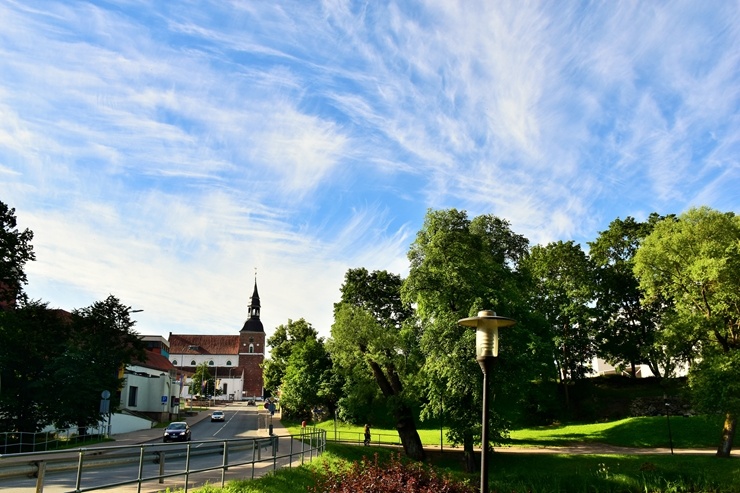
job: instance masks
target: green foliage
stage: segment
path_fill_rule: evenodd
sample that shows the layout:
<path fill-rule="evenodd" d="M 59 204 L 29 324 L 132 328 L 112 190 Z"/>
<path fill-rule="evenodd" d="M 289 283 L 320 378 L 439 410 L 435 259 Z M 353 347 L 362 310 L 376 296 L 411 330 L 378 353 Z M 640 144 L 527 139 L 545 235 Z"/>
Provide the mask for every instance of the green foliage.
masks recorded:
<path fill-rule="evenodd" d="M 11 306 L 23 299 L 23 287 L 27 282 L 27 277 L 23 269 L 27 262 L 36 260 L 31 243 L 34 234 L 28 228 L 21 232 L 17 228 L 17 222 L 14 210 L 0 200 L 0 311 L 6 306 Z"/>
<path fill-rule="evenodd" d="M 517 325 L 503 333 L 501 339 L 501 356 L 495 367 L 496 396 L 517 401 L 522 394 L 521 388 L 528 380 L 541 378 L 545 372 L 552 372 L 551 352 L 542 351 L 548 347 L 541 322 L 526 303 L 528 282 L 519 269 L 520 261 L 527 256 L 528 241 L 511 230 L 507 221 L 486 214 L 470 220 L 465 211 L 449 210 L 427 211 L 424 223 L 408 253 L 411 268 L 402 290 L 404 300 L 417 308 L 417 324 L 421 331 L 420 345 L 425 357 L 423 377 L 427 402 L 422 415 L 425 419 L 442 418 L 449 427 L 449 437 L 456 443 L 462 443 L 468 455 L 468 464 L 473 467 L 473 442 L 480 439 L 480 411 L 482 400 L 481 371 L 475 359 L 474 331 L 464 329 L 456 323 L 459 319 L 476 314 L 480 309 L 495 309 L 501 314 L 517 319 Z M 505 422 L 494 408 L 491 426 L 492 436 L 505 437 Z"/>
<path fill-rule="evenodd" d="M 702 360 L 697 363 L 690 373 L 689 382 L 696 406 L 705 412 L 740 414 L 740 351 L 736 350 L 728 352 L 704 351 Z"/>
<path fill-rule="evenodd" d="M 198 364 L 191 380 L 192 391 L 190 391 L 193 395 L 198 396 L 213 395 L 214 386 L 213 377 L 210 372 L 208 362 L 203 362 Z"/>
<path fill-rule="evenodd" d="M 615 366 L 622 365 L 635 376 L 636 366 L 645 362 L 655 376 L 670 376 L 677 363 L 682 359 L 681 345 L 672 343 L 661 335 L 660 329 L 665 323 L 664 315 L 673 308 L 662 296 L 649 301 L 644 299 L 634 272 L 634 257 L 642 240 L 651 232 L 655 224 L 665 218 L 653 213 L 646 222 L 639 222 L 631 217 L 612 221 L 607 230 L 601 232 L 595 241 L 589 242 L 590 256 L 595 265 L 596 306 L 599 323 L 597 341 L 599 355 Z"/>
<path fill-rule="evenodd" d="M 365 268 L 348 270 L 341 290 L 343 299 L 334 306 L 334 321 L 329 349 L 336 367 L 347 381 L 367 382 L 369 376 L 373 379 L 394 419 L 405 451 L 409 457 L 422 461 L 424 454 L 416 429 L 414 408 L 420 395 L 416 388 L 418 381 L 418 371 L 422 360 L 413 326 L 406 324 L 412 310 L 402 301 L 400 292 L 402 281 L 399 276 L 383 271 L 368 272 Z M 371 396 L 367 384 L 355 388 L 345 384 L 343 388 L 351 398 L 340 400 L 340 407 L 368 401 Z M 343 410 L 343 414 L 359 414 L 355 408 Z"/>
<path fill-rule="evenodd" d="M 275 395 L 278 391 L 283 382 L 289 359 L 293 351 L 294 346 L 310 339 L 318 340 L 318 332 L 304 318 L 294 321 L 289 319 L 287 324 L 281 325 L 277 327 L 274 333 L 267 341 L 267 345 L 271 348 L 270 353 L 270 359 L 263 362 L 263 376 L 265 389 Z"/>
<path fill-rule="evenodd" d="M 59 404 L 52 393 L 64 383 L 57 381 L 53 365 L 61 358 L 67 348 L 63 342 L 69 340 L 72 328 L 70 320 L 62 316 L 63 312 L 49 309 L 47 304 L 37 301 L 23 302 L 13 310 L 0 312 L 0 430 L 35 432 L 52 421 L 52 416 Z"/>
<path fill-rule="evenodd" d="M 635 257 L 635 272 L 640 281 L 640 285 L 650 300 L 662 296 L 674 302 L 679 313 L 694 329 L 685 334 L 685 339 L 694 340 L 698 345 L 717 344 L 725 351 L 740 348 L 740 218 L 733 213 L 723 213 L 707 208 L 691 209 L 677 218 L 660 221 L 642 244 Z"/>
<path fill-rule="evenodd" d="M 300 417 L 311 418 L 313 408 L 321 408 L 328 405 L 324 391 L 332 374 L 332 365 L 324 345 L 321 341 L 310 338 L 294 346 L 290 356 L 281 388 L 281 407 L 286 417 Z"/>
<path fill-rule="evenodd" d="M 571 380 L 581 378 L 590 371 L 590 362 L 595 353 L 594 337 L 595 331 L 594 321 L 595 311 L 592 306 L 594 295 L 594 266 L 580 247 L 572 241 L 565 242 L 559 241 L 543 246 L 534 246 L 523 265 L 534 280 L 534 288 L 531 293 L 534 308 L 542 314 L 549 325 L 553 346 L 553 355 L 559 370 L 559 375 L 562 380 Z"/>
<path fill-rule="evenodd" d="M 87 426 L 97 424 L 100 418 L 99 411 L 100 394 L 104 390 L 108 390 L 112 393 L 111 404 L 113 410 L 120 404 L 116 390 L 120 388 L 122 382 L 119 375 L 125 365 L 135 360 L 143 361 L 145 348 L 139 336 L 133 329 L 135 323 L 130 317 L 130 307 L 124 305 L 114 296 L 110 295 L 105 300 L 96 302 L 90 306 L 72 311 L 72 330 L 65 346 L 65 350 L 59 357 L 49 361 L 56 383 L 50 393 L 61 405 L 54 407 L 53 420 L 58 427 L 66 427 L 70 425 Z"/>

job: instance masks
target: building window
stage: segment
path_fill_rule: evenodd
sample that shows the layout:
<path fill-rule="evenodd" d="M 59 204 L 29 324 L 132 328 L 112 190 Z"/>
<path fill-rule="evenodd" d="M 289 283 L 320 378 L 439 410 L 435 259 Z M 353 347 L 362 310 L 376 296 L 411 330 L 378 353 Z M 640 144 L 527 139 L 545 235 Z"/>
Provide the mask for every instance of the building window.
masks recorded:
<path fill-rule="evenodd" d="M 176 360 L 173 360 L 172 364 L 175 365 L 179 364 L 177 363 L 179 362 L 175 359 Z"/>
<path fill-rule="evenodd" d="M 214 366 L 214 362 L 212 360 L 210 361 L 209 362 L 209 366 Z"/>
<path fill-rule="evenodd" d="M 250 342 L 249 349 L 249 353 L 254 353 L 254 344 L 251 344 Z"/>
<path fill-rule="evenodd" d="M 252 337 L 250 337 L 249 340 L 250 343 L 254 342 L 254 338 Z"/>
<path fill-rule="evenodd" d="M 231 360 L 229 360 L 226 362 L 226 366 L 231 366 L 232 364 Z"/>
<path fill-rule="evenodd" d="M 131 407 L 136 407 L 137 403 L 138 387 L 132 386 L 130 388 L 129 386 L 128 406 Z"/>
<path fill-rule="evenodd" d="M 196 361 L 194 360 L 192 360 L 190 364 L 192 366 L 196 366 Z"/>

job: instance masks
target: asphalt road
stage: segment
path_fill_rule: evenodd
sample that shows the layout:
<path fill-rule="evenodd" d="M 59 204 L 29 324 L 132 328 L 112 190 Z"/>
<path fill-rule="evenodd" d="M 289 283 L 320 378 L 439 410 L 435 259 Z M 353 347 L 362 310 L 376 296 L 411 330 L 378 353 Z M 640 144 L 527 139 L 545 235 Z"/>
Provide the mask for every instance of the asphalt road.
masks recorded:
<path fill-rule="evenodd" d="M 223 440 L 258 436 L 258 415 L 255 409 L 234 407 L 225 409 L 225 422 L 213 422 L 207 417 L 191 425 L 192 437 L 190 444 L 191 454 L 189 466 L 191 470 L 223 465 Z M 114 445 L 95 455 L 94 459 L 106 459 L 105 467 L 83 468 L 80 485 L 83 489 L 139 478 L 139 462 L 140 446 L 122 447 Z M 167 474 L 184 473 L 186 467 L 185 461 L 186 443 L 161 443 L 162 429 L 148 431 L 151 438 L 145 447 L 145 460 L 141 462 L 142 478 L 160 474 L 161 465 Z M 44 493 L 56 493 L 75 491 L 76 471 L 47 472 L 44 479 Z M 36 491 L 36 478 L 10 478 L 0 481 L 0 491 L 12 493 L 31 493 Z M 159 483 L 155 480 L 143 484 L 141 491 L 150 492 L 181 488 L 185 485 L 185 474 L 180 474 Z M 189 475 L 188 485 L 221 482 L 221 470 Z M 254 448 L 245 444 L 244 450 L 229 450 L 228 463 L 251 461 Z M 226 480 L 251 476 L 249 466 L 229 467 L 226 473 Z M 126 492 L 138 490 L 138 484 L 111 488 L 106 491 Z M 164 464 L 160 464 L 158 452 L 165 452 Z M 271 452 L 264 449 L 254 455 L 263 454 L 266 458 Z"/>

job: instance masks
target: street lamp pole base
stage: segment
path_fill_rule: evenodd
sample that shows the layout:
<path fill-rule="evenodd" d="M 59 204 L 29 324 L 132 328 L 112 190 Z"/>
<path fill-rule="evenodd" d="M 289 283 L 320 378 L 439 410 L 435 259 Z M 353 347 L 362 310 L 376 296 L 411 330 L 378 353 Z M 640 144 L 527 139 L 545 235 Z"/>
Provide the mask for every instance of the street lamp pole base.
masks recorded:
<path fill-rule="evenodd" d="M 481 465 L 480 488 L 481 493 L 489 493 L 488 478 L 488 455 L 489 435 L 490 431 L 489 426 L 489 412 L 490 404 L 489 377 L 492 373 L 494 358 L 493 356 L 485 356 L 476 358 L 483 372 L 483 397 L 482 420 L 481 449 Z"/>

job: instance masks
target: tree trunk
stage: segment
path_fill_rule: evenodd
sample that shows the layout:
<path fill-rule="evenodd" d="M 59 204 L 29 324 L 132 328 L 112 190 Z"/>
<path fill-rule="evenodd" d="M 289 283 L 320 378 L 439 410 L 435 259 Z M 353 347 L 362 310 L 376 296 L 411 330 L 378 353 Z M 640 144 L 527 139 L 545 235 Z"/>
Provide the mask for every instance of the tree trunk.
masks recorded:
<path fill-rule="evenodd" d="M 402 405 L 395 414 L 396 420 L 396 427 L 404 449 L 406 456 L 417 461 L 425 461 L 425 452 L 417 430 L 413 416 L 410 409 L 406 405 Z"/>
<path fill-rule="evenodd" d="M 420 461 L 425 460 L 425 454 L 422 443 L 417 431 L 414 418 L 410 408 L 405 404 L 400 404 L 393 413 L 396 420 L 396 427 L 406 454 L 409 458 Z M 376 362 L 368 358 L 368 362 L 373 372 L 376 381 L 384 396 L 389 397 L 395 396 L 400 394 L 402 390 L 400 379 L 396 378 L 389 379 Z"/>
<path fill-rule="evenodd" d="M 719 457 L 724 457 L 729 458 L 731 453 L 735 432 L 737 419 L 733 413 L 727 413 L 722 433 L 722 440 L 716 454 Z"/>
<path fill-rule="evenodd" d="M 473 435 L 465 432 L 463 439 L 464 462 L 464 466 L 465 472 L 470 473 L 476 472 L 479 463 L 476 459 L 474 451 L 473 440 Z"/>

